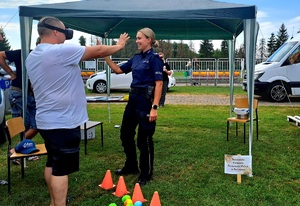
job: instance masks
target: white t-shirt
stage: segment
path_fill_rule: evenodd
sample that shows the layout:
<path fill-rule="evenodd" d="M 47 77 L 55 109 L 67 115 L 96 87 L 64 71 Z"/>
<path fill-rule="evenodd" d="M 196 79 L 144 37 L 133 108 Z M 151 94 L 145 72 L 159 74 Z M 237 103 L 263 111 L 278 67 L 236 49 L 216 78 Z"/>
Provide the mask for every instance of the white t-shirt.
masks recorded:
<path fill-rule="evenodd" d="M 71 44 L 43 44 L 38 45 L 29 55 L 26 60 L 26 66 L 29 78 L 32 84 L 35 97 L 37 110 L 36 117 L 37 129 L 53 129 L 68 128 L 70 129 L 79 126 L 88 120 L 87 110 L 86 105 L 87 103 L 85 94 L 84 85 L 81 74 L 79 63 L 85 51 L 85 47 Z"/>

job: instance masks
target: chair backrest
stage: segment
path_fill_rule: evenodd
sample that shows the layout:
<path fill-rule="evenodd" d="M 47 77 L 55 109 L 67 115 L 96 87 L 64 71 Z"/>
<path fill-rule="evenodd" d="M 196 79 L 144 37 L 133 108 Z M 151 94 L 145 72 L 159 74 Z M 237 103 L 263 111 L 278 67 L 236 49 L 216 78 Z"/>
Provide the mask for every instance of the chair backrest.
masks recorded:
<path fill-rule="evenodd" d="M 248 102 L 248 98 L 244 97 L 239 97 L 235 99 L 235 107 L 240 108 L 249 108 Z M 256 111 L 258 106 L 258 100 L 256 99 L 254 99 L 253 103 L 253 107 L 254 111 Z"/>
<path fill-rule="evenodd" d="M 9 134 L 10 135 L 8 135 L 10 139 L 11 139 L 17 135 L 23 133 L 24 136 L 25 129 L 24 122 L 23 123 L 23 118 L 21 117 L 15 117 L 17 118 L 12 118 L 6 121 L 7 130 Z"/>

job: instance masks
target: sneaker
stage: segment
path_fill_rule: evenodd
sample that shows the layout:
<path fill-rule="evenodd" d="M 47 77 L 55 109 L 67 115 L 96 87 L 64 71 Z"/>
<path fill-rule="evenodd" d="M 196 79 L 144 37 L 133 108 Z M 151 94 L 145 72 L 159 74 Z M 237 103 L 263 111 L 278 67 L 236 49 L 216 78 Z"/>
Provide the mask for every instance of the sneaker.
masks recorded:
<path fill-rule="evenodd" d="M 5 180 L 0 180 L 0 185 L 7 185 L 9 183 Z"/>
<path fill-rule="evenodd" d="M 19 159 L 14 159 L 12 160 L 13 164 L 17 165 L 21 165 L 21 160 Z"/>
<path fill-rule="evenodd" d="M 37 156 L 30 156 L 32 157 L 28 157 L 29 162 L 30 161 L 34 161 L 39 160 L 39 157 Z"/>

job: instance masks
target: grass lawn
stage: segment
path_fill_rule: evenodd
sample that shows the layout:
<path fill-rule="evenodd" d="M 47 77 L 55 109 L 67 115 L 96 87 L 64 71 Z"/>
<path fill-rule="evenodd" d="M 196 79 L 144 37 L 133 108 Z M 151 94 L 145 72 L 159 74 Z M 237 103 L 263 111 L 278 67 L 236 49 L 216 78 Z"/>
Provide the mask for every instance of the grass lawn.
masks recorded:
<path fill-rule="evenodd" d="M 239 136 L 235 139 L 235 127 L 230 127 L 230 137 L 227 143 L 226 138 L 226 119 L 229 115 L 229 106 L 177 105 L 167 105 L 159 111 L 159 117 L 154 138 L 155 149 L 154 172 L 153 180 L 142 188 L 143 195 L 148 201 L 144 205 L 149 206 L 154 191 L 158 191 L 162 205 L 167 206 L 192 205 L 230 206 L 235 205 L 261 205 L 265 206 L 300 205 L 300 147 L 299 128 L 287 121 L 287 116 L 299 113 L 300 107 L 278 106 L 259 106 L 259 140 L 253 140 L 252 152 L 253 164 L 253 177 L 242 176 L 242 184 L 237 184 L 236 175 L 224 174 L 224 154 L 234 154 L 248 155 L 249 151 L 248 139 L 244 145 L 242 126 L 240 126 Z M 88 112 L 91 120 L 99 120 L 104 122 L 104 147 L 101 147 L 100 133 L 97 126 L 96 131 L 96 139 L 88 140 L 87 155 L 84 155 L 84 145 L 82 140 L 80 171 L 69 176 L 69 195 L 71 199 L 70 206 L 107 206 L 111 203 L 115 203 L 119 206 L 123 205 L 121 199 L 114 196 L 111 191 L 104 191 L 99 187 L 107 170 L 111 170 L 114 184 L 117 184 L 119 177 L 114 175 L 114 170 L 123 166 L 124 160 L 124 154 L 119 138 L 119 129 L 113 126 L 121 124 L 125 104 L 88 104 Z M 21 172 L 18 166 L 12 165 L 12 193 L 7 195 L 7 186 L 0 186 L 0 205 L 28 205 L 45 206 L 49 205 L 48 191 L 43 178 L 43 169 L 46 157 L 42 156 L 39 161 L 27 162 L 28 166 L 25 171 L 25 178 L 21 179 Z M 174 93 L 196 93 L 200 95 L 207 93 L 228 93 L 228 87 L 174 87 Z M 6 152 L 6 144 L 0 146 L 0 179 L 6 179 L 7 175 Z M 130 175 L 124 177 L 127 188 L 132 196 L 136 176 Z M 43 142 L 39 136 L 33 139 L 37 142 Z M 108 120 L 108 108 L 111 116 L 110 123 Z M 239 92 L 238 88 L 234 91 Z"/>

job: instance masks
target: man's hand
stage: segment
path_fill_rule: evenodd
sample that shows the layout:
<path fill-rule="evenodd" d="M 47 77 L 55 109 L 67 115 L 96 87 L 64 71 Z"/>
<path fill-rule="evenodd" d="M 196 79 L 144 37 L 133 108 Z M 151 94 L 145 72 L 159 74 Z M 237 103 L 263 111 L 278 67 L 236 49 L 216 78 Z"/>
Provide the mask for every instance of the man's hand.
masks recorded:
<path fill-rule="evenodd" d="M 126 43 L 128 40 L 129 38 L 130 40 L 130 38 L 127 33 L 122 33 L 124 34 L 121 34 L 118 43 L 117 41 L 117 45 L 119 45 L 123 48 L 122 49 L 125 47 Z"/>

